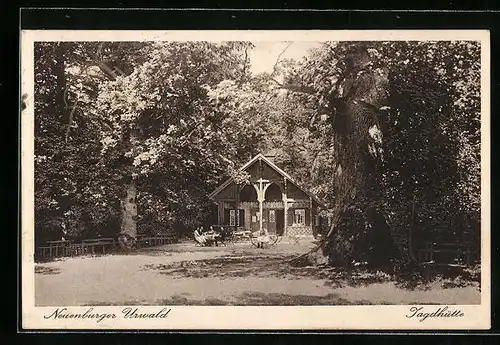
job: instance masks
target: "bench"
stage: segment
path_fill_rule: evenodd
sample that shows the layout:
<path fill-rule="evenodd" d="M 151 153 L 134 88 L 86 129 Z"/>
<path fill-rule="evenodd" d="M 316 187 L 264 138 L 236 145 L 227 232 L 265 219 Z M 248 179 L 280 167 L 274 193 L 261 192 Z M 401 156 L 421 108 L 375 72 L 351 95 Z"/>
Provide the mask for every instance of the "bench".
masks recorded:
<path fill-rule="evenodd" d="M 42 247 L 47 249 L 45 250 L 44 251 L 44 257 L 46 257 L 45 255 L 45 251 L 48 251 L 49 255 L 49 257 L 55 257 L 64 256 L 67 248 L 68 247 L 72 244 L 72 242 L 67 240 L 55 240 L 53 241 L 47 241 L 48 247 Z"/>
<path fill-rule="evenodd" d="M 114 248 L 116 244 L 116 242 L 114 238 L 102 238 L 98 239 L 93 239 L 83 240 L 82 242 L 83 250 L 87 253 L 95 254 L 96 250 L 96 248 L 98 248 L 102 249 L 102 253 L 105 254 L 106 252 L 106 248 L 108 247 Z M 90 247 L 90 251 L 88 250 Z"/>
<path fill-rule="evenodd" d="M 87 253 L 87 248 L 81 243 L 74 243 L 69 245 L 64 248 L 64 256 L 65 256 L 69 257 L 82 255 Z"/>

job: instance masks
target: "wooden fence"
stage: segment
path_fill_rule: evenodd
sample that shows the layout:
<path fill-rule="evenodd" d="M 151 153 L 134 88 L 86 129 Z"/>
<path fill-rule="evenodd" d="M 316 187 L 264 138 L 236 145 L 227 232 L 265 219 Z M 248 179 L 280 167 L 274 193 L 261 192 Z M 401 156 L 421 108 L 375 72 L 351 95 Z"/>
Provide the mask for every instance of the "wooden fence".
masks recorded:
<path fill-rule="evenodd" d="M 454 264 L 459 264 L 470 265 L 480 261 L 480 252 L 476 246 L 472 244 L 442 243 L 425 242 L 420 248 L 416 250 L 417 260 L 422 263 Z"/>
<path fill-rule="evenodd" d="M 42 260 L 46 260 L 61 257 L 69 257 L 90 254 L 104 254 L 116 251 L 119 247 L 118 239 L 112 238 L 99 238 L 97 239 L 87 239 L 80 242 L 74 242 L 69 240 L 51 241 L 47 241 L 47 246 L 38 247 L 35 254 L 35 259 Z M 136 238 L 136 248 L 155 246 L 174 243 L 178 241 L 177 236 L 171 234 L 166 235 L 160 235 L 152 236 L 138 235 Z"/>

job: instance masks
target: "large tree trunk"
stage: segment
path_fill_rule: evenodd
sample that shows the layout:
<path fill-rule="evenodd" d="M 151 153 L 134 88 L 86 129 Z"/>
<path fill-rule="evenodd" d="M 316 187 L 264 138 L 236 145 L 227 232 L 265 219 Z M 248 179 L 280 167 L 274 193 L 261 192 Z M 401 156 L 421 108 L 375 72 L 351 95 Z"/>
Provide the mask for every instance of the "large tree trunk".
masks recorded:
<path fill-rule="evenodd" d="M 119 242 L 122 249 L 132 249 L 135 245 L 137 233 L 137 214 L 136 193 L 137 195 L 135 180 L 131 179 L 125 187 L 125 193 L 121 201 L 122 213 L 121 231 L 119 238 Z"/>
<path fill-rule="evenodd" d="M 124 186 L 124 192 L 121 201 L 122 218 L 121 225 L 121 230 L 119 238 L 120 246 L 124 249 L 131 249 L 135 247 L 137 234 L 137 204 L 136 200 L 137 194 L 137 188 L 136 181 L 134 177 L 134 173 L 137 169 L 130 162 L 130 166 L 126 170 L 129 175 Z M 137 132 L 135 129 L 131 129 L 128 134 L 127 142 L 128 149 L 134 149 L 137 145 Z"/>
<path fill-rule="evenodd" d="M 136 221 L 137 221 L 136 188 L 135 180 L 131 180 L 125 187 L 125 194 L 121 202 L 122 208 L 122 214 L 121 233 L 125 233 L 134 238 L 137 236 L 137 226 Z"/>
<path fill-rule="evenodd" d="M 125 187 L 125 194 L 121 200 L 122 212 L 122 217 L 121 230 L 119 238 L 120 247 L 123 249 L 132 249 L 135 245 L 137 234 L 137 206 L 136 199 L 137 191 L 135 181 L 131 180 Z"/>
<path fill-rule="evenodd" d="M 383 127 L 378 118 L 378 110 L 385 97 L 387 76 L 365 69 L 369 62 L 366 54 L 362 48 L 352 54 L 351 65 L 344 75 L 344 79 L 340 81 L 338 94 L 332 95 L 331 104 L 335 111 L 331 116 L 333 130 L 331 144 L 334 150 L 335 164 L 332 168 L 335 185 L 333 192 L 335 196 L 335 204 L 333 210 L 332 225 L 327 235 L 315 249 L 294 261 L 298 265 L 323 263 L 326 255 L 331 264 L 348 267 L 355 262 L 364 262 L 379 267 L 387 264 L 394 252 L 390 230 L 383 206 L 383 186 L 381 176 L 382 153 L 369 147 L 377 144 L 369 133 L 374 125 L 382 131 Z"/>

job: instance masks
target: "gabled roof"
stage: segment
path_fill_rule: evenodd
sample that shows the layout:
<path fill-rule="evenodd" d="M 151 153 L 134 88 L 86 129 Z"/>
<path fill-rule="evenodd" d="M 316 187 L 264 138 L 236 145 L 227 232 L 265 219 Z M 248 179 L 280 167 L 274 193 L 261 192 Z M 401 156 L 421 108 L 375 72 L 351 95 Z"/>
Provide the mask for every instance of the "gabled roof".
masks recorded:
<path fill-rule="evenodd" d="M 318 204 L 323 207 L 325 206 L 317 197 L 306 189 L 301 186 L 295 181 L 291 177 L 290 175 L 280 168 L 270 160 L 266 157 L 263 154 L 259 153 L 249 161 L 242 166 L 238 171 L 244 171 L 254 163 L 259 160 L 261 160 L 268 164 L 274 170 L 284 177 L 290 182 L 309 196 Z M 208 198 L 212 199 L 220 192 L 229 185 L 233 182 L 233 178 L 229 178 L 210 194 Z"/>

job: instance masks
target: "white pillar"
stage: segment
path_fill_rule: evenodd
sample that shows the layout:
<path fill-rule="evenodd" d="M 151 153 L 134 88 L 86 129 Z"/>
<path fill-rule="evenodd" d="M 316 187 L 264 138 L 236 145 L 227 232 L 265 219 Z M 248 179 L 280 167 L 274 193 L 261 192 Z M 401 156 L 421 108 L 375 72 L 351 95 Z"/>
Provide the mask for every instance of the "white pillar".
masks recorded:
<path fill-rule="evenodd" d="M 284 206 L 284 227 L 283 236 L 286 236 L 287 234 L 287 224 L 288 210 L 287 191 L 286 178 L 284 178 L 284 191 L 282 195 Z"/>
<path fill-rule="evenodd" d="M 262 180 L 261 178 L 259 181 L 259 211 L 260 215 L 259 220 L 259 227 L 260 233 L 263 229 L 263 200 L 264 196 Z"/>
<path fill-rule="evenodd" d="M 283 235 L 286 236 L 287 234 L 287 226 L 288 208 L 288 204 L 286 196 L 286 194 L 283 200 L 284 204 L 284 228 Z"/>
<path fill-rule="evenodd" d="M 313 211 L 313 201 L 311 196 L 310 198 L 309 216 L 310 223 L 309 223 L 311 230 L 313 236 L 314 236 L 315 228 L 315 220 L 313 216 L 314 212 Z"/>

